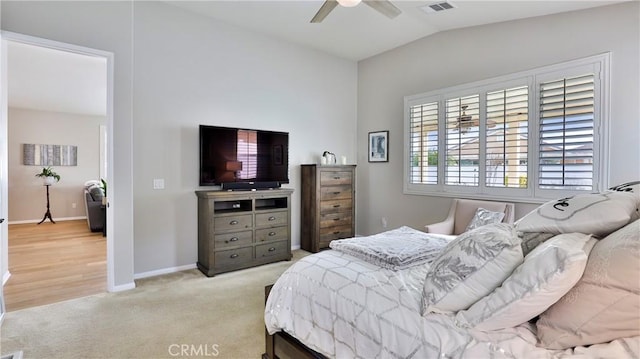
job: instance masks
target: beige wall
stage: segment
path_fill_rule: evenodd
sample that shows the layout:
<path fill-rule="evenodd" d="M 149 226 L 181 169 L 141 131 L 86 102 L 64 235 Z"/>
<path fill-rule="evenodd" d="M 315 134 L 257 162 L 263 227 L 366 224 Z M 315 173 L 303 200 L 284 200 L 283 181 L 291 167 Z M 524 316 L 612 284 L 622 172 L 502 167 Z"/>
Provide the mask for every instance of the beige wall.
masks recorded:
<path fill-rule="evenodd" d="M 640 89 L 640 19 L 640 2 L 630 2 L 586 10 L 442 32 L 359 62 L 358 67 L 358 144 L 357 233 L 365 235 L 383 230 L 381 218 L 386 217 L 389 229 L 405 224 L 416 228 L 445 219 L 452 198 L 403 194 L 403 97 L 567 61 L 607 52 L 612 52 L 611 70 L 610 135 L 609 183 L 614 184 L 637 180 L 640 176 L 640 144 L 637 139 L 640 132 Z M 367 163 L 367 132 L 372 131 L 390 129 L 389 163 Z M 516 203 L 516 217 L 521 217 L 537 206 L 530 203 Z"/>
<path fill-rule="evenodd" d="M 40 178 L 34 176 L 42 170 L 41 166 L 23 166 L 22 145 L 26 143 L 37 144 L 77 145 L 77 166 L 51 166 L 62 177 L 59 182 L 50 187 L 50 199 L 51 213 L 54 220 L 72 217 L 82 217 L 86 216 L 82 189 L 84 182 L 90 179 L 97 179 L 99 175 L 99 126 L 105 122 L 105 117 L 40 111 L 14 108 L 9 108 L 8 119 L 8 145 L 9 211 L 8 220 L 12 222 L 41 220 L 46 210 L 46 193 Z"/>

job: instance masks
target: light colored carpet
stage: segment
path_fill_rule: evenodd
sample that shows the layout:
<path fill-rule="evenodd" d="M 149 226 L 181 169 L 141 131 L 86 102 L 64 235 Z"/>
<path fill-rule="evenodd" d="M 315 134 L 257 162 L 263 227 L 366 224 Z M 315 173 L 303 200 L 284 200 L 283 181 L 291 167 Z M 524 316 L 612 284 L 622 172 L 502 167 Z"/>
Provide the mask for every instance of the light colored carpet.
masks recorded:
<path fill-rule="evenodd" d="M 137 288 L 126 292 L 100 294 L 68 301 L 7 313 L 0 332 L 1 340 L 0 352 L 5 355 L 22 349 L 25 358 L 185 358 L 259 358 L 264 351 L 264 287 L 275 282 L 279 275 L 294 262 L 309 253 L 299 250 L 293 252 L 295 258 L 289 262 L 279 262 L 244 270 L 227 273 L 208 278 L 197 270 L 185 271 L 136 281 Z"/>

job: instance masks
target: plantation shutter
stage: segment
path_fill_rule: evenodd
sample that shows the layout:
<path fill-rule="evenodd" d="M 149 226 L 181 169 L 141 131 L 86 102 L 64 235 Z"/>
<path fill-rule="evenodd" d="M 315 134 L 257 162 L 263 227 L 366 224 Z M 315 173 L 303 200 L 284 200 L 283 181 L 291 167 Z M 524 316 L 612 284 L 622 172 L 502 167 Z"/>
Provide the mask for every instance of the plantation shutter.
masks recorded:
<path fill-rule="evenodd" d="M 528 86 L 514 88 L 491 92 L 487 93 L 486 100 L 485 185 L 491 187 L 527 188 L 528 142 Z"/>
<path fill-rule="evenodd" d="M 445 184 L 449 185 L 472 186 L 478 186 L 480 153 L 479 152 L 479 94 L 470 96 L 450 99 L 446 100 L 445 118 L 446 124 L 446 147 Z"/>
<path fill-rule="evenodd" d="M 551 189 L 593 190 L 594 161 L 594 74 L 587 74 L 582 76 L 567 78 L 541 83 L 540 90 L 539 165 L 539 176 L 538 183 L 540 188 Z"/>
<path fill-rule="evenodd" d="M 437 184 L 438 178 L 438 103 L 436 102 L 410 106 L 409 122 L 410 120 L 410 146 L 409 157 L 410 170 L 409 179 L 410 183 L 431 184 Z"/>

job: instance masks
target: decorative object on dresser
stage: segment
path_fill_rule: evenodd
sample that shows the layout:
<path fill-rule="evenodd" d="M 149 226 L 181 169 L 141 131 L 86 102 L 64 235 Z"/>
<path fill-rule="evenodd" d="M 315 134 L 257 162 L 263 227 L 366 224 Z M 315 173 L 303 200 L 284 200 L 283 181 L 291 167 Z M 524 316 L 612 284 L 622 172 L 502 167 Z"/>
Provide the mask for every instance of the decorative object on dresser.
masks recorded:
<path fill-rule="evenodd" d="M 301 165 L 302 173 L 302 188 L 301 245 L 302 249 L 312 252 L 317 252 L 322 249 L 327 248 L 332 240 L 351 237 L 355 236 L 355 165 L 332 165 L 318 166 L 314 164 Z"/>
<path fill-rule="evenodd" d="M 275 189 L 258 191 L 195 191 L 198 198 L 198 268 L 208 277 L 216 274 L 278 261 L 291 259 L 290 208 L 292 189 Z"/>

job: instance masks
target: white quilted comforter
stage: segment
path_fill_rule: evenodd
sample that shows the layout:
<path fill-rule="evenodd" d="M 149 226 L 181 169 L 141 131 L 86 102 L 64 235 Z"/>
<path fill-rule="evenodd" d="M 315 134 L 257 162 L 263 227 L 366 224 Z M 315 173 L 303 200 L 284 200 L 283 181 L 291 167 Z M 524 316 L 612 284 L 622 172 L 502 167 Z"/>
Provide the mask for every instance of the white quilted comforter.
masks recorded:
<path fill-rule="evenodd" d="M 379 267 L 338 251 L 328 250 L 303 258 L 289 268 L 276 282 L 268 299 L 265 311 L 265 323 L 269 333 L 284 331 L 294 336 L 308 347 L 331 358 L 553 358 L 575 357 L 580 358 L 640 358 L 640 338 L 619 339 L 607 344 L 596 345 L 565 350 L 548 350 L 536 347 L 535 327 L 527 323 L 514 328 L 490 332 L 481 332 L 457 327 L 452 317 L 440 314 L 420 315 L 420 306 L 423 283 L 429 264 L 421 265 L 395 271 Z"/>

